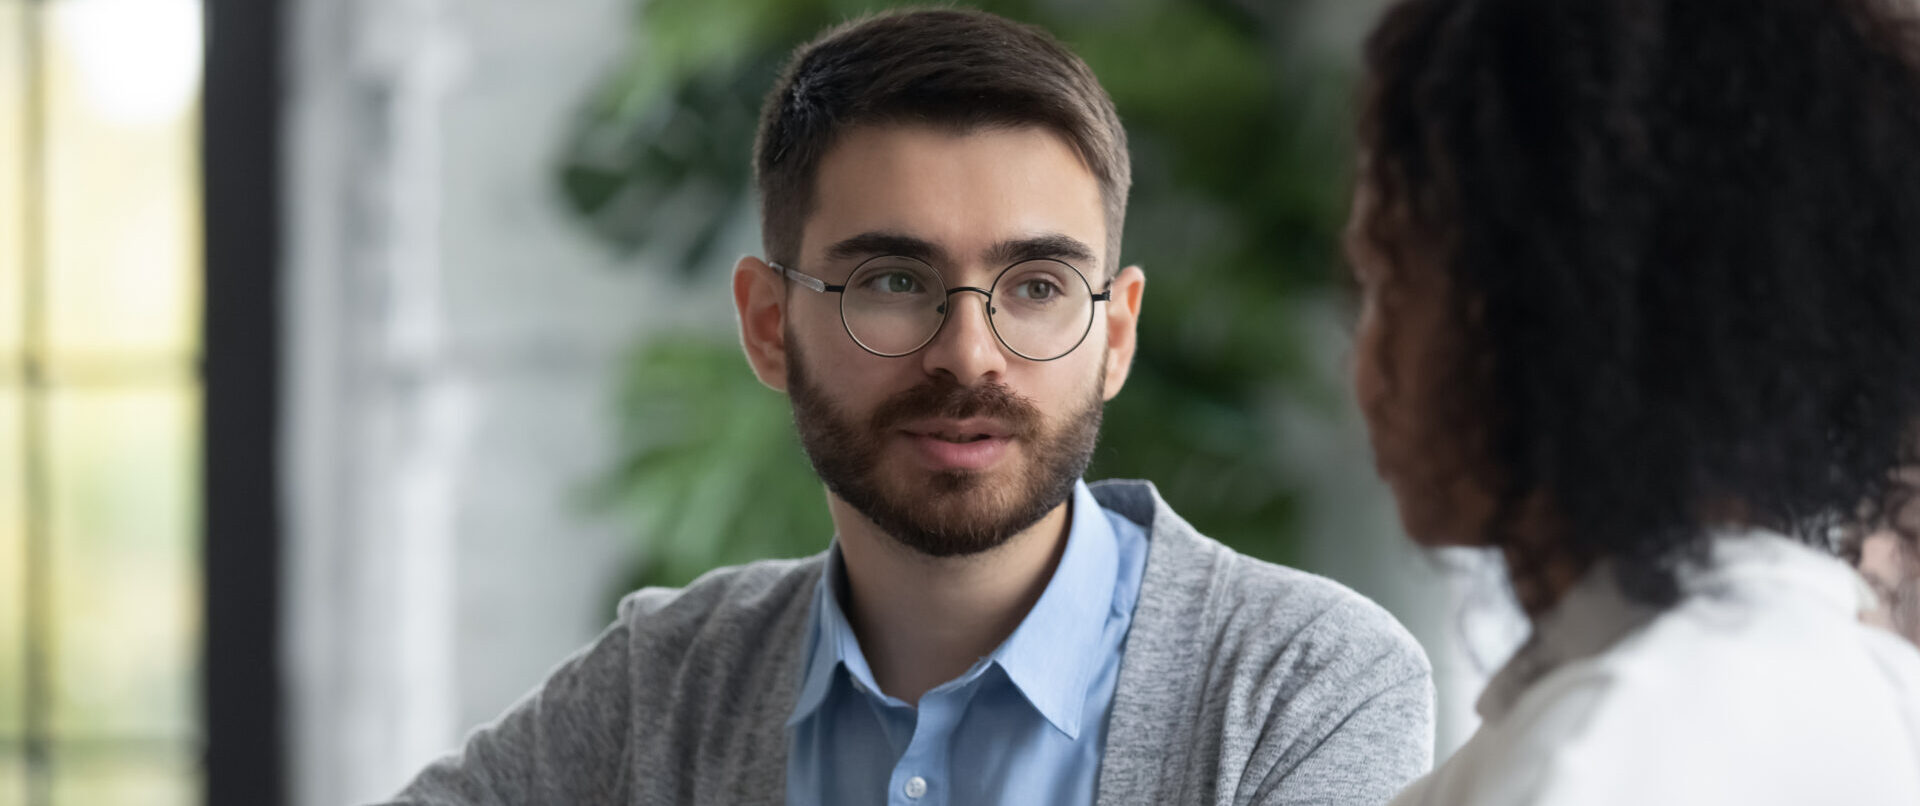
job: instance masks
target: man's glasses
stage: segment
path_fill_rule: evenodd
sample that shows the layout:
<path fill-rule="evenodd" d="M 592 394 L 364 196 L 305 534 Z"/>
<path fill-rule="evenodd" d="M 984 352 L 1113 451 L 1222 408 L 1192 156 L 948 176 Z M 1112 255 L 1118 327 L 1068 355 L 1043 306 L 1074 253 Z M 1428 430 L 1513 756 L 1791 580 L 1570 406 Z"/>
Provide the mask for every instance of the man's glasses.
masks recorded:
<path fill-rule="evenodd" d="M 984 295 L 988 323 L 999 341 L 1012 353 L 1032 361 L 1052 361 L 1077 349 L 1091 330 L 1096 303 L 1110 299 L 1110 285 L 1096 295 L 1085 278 L 1074 266 L 1055 259 L 1029 259 L 1004 268 L 988 289 L 966 286 L 947 288 L 940 274 L 925 262 L 910 257 L 891 255 L 871 258 L 859 264 L 842 286 L 772 263 L 773 270 L 816 293 L 840 293 L 840 312 L 846 332 L 862 349 L 885 358 L 909 355 L 931 342 L 945 323 L 953 294 L 970 291 Z"/>

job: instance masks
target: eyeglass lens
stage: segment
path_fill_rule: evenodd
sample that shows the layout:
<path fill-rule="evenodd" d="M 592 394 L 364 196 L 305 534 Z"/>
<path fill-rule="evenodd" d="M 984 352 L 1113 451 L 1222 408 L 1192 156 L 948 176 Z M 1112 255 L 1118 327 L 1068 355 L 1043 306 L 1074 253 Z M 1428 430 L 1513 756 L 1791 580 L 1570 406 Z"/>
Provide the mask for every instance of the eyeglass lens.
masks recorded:
<path fill-rule="evenodd" d="M 1092 292 L 1085 278 L 1068 264 L 1052 260 L 1033 260 L 1014 265 L 1003 272 L 990 289 L 989 322 L 1002 343 L 1014 353 L 1033 360 L 1052 360 L 1074 350 L 1089 331 L 1093 314 Z M 842 315 L 849 334 L 866 349 L 884 355 L 903 355 L 919 349 L 934 338 L 945 319 L 950 300 L 942 278 L 930 265 L 909 257 L 882 257 L 867 261 L 849 278 L 842 296 Z"/>

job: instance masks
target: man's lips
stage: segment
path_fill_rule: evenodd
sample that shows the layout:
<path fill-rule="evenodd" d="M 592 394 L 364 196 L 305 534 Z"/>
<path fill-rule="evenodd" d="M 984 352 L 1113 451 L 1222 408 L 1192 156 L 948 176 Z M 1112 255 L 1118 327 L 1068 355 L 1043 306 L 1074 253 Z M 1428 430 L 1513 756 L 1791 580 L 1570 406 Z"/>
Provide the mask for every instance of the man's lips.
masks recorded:
<path fill-rule="evenodd" d="M 992 466 L 1003 456 L 1013 441 L 1013 430 L 999 421 L 983 418 L 974 418 L 963 420 L 922 420 L 909 423 L 901 429 L 912 445 L 919 459 L 935 470 L 980 470 Z"/>
<path fill-rule="evenodd" d="M 997 420 L 986 418 L 971 418 L 962 420 L 920 420 L 908 423 L 899 429 L 915 436 L 931 438 L 956 443 L 963 443 L 993 439 L 1005 439 L 1012 436 L 1013 430 Z"/>

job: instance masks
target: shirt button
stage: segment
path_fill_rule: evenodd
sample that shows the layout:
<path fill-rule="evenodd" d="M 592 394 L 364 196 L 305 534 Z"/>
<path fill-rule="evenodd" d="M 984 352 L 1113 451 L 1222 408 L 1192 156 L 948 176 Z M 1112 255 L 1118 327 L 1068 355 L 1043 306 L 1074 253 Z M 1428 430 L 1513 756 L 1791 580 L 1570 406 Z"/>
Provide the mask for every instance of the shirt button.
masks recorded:
<path fill-rule="evenodd" d="M 919 776 L 913 776 L 905 783 L 904 792 L 909 799 L 918 799 L 926 794 L 927 788 L 927 783 L 925 779 Z"/>

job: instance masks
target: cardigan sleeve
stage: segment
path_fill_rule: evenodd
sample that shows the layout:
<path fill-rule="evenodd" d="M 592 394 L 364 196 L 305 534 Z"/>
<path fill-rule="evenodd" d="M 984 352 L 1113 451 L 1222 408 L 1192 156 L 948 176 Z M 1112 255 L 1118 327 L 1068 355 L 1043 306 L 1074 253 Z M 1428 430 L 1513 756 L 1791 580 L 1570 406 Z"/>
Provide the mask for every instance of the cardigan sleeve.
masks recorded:
<path fill-rule="evenodd" d="M 1281 653 L 1287 673 L 1264 688 L 1257 736 L 1247 751 L 1247 767 L 1231 802 L 1267 806 L 1318 804 L 1382 804 L 1431 768 L 1434 735 L 1435 695 L 1430 666 L 1421 648 L 1388 614 L 1355 595 L 1333 605 L 1295 634 Z"/>
<path fill-rule="evenodd" d="M 455 752 L 429 765 L 388 803 L 392 806 L 496 806 L 556 803 L 772 804 L 782 799 L 785 773 L 785 718 L 792 706 L 811 598 L 825 554 L 796 560 L 773 560 L 714 570 L 682 589 L 650 588 L 632 593 L 621 601 L 618 619 L 591 644 L 556 667 L 541 685 L 493 722 L 473 732 Z"/>
<path fill-rule="evenodd" d="M 1429 677 L 1404 679 L 1379 691 L 1347 713 L 1345 719 L 1296 764 L 1266 779 L 1250 802 L 1260 804 L 1385 804 L 1404 786 L 1425 774 L 1431 765 L 1432 736 L 1434 691 Z"/>
<path fill-rule="evenodd" d="M 591 644 L 557 666 L 542 684 L 493 722 L 473 731 L 458 750 L 430 764 L 390 801 L 388 806 L 501 806 L 536 803 L 620 803 L 628 786 L 623 758 L 630 729 L 630 619 L 647 590 L 622 602 L 622 616 Z"/>

